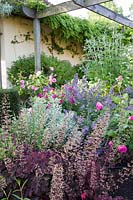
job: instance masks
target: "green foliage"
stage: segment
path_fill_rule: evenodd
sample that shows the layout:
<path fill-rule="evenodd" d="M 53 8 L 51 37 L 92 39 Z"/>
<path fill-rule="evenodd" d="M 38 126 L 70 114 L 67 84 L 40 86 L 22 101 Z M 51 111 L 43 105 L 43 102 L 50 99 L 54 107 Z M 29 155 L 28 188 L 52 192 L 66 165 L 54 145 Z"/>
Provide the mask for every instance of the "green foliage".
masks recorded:
<path fill-rule="evenodd" d="M 133 121 L 128 117 L 133 116 L 133 111 L 131 107 L 133 106 L 133 98 L 131 98 L 130 93 L 129 95 L 126 91 L 122 93 L 121 89 L 122 87 L 122 81 L 118 81 L 117 85 L 114 86 L 114 90 L 116 86 L 118 88 L 119 94 L 116 95 L 115 91 L 115 89 L 113 94 L 111 94 L 111 97 L 112 101 L 115 105 L 116 106 L 111 109 L 111 116 L 110 118 L 108 127 L 106 131 L 106 136 L 107 136 L 114 141 L 114 147 L 116 147 L 121 144 L 128 146 L 129 150 L 133 151 Z"/>
<path fill-rule="evenodd" d="M 122 39 L 122 34 L 114 33 L 111 38 L 106 32 L 104 35 L 97 37 L 91 36 L 89 40 L 86 40 L 85 49 L 84 47 L 85 53 L 85 59 L 83 67 L 87 74 L 88 79 L 94 82 L 99 80 L 105 80 L 107 84 L 111 85 L 120 74 L 124 77 L 125 86 L 127 83 L 131 85 L 133 84 L 131 75 L 133 71 L 133 67 L 130 62 L 129 53 L 130 47 L 128 48 L 123 44 Z"/>
<path fill-rule="evenodd" d="M 8 14 L 8 15 L 12 13 L 12 12 L 14 13 L 18 12 L 16 13 L 21 13 L 21 10 L 22 6 L 26 6 L 30 8 L 34 9 L 38 11 L 42 10 L 47 7 L 46 6 L 47 0 L 46 3 L 42 0 L 24 0 L 26 1 L 20 0 L 1 0 L 0 3 L 1 3 L 0 7 L 0 11 L 4 11 L 5 16 L 6 15 Z"/>
<path fill-rule="evenodd" d="M 120 25 L 106 21 L 102 19 L 98 20 L 92 18 L 91 20 L 83 19 L 77 17 L 73 17 L 67 14 L 60 14 L 62 15 L 57 15 L 48 17 L 41 20 L 43 24 L 48 25 L 52 31 L 50 34 L 52 42 L 52 44 L 56 44 L 55 48 L 60 46 L 60 45 L 57 41 L 67 42 L 66 49 L 67 49 L 71 50 L 75 55 L 77 52 L 78 46 L 82 47 L 80 48 L 82 49 L 85 43 L 86 39 L 91 39 L 89 38 L 94 37 L 96 38 L 101 37 L 104 33 L 108 35 L 109 39 L 110 38 L 112 37 L 112 33 L 114 30 L 120 32 L 118 33 L 122 33 L 125 43 L 126 44 L 128 44 L 132 42 L 132 29 L 128 28 L 125 28 L 124 32 L 122 32 L 122 28 Z"/>
<path fill-rule="evenodd" d="M 65 83 L 65 81 L 67 81 L 71 80 L 73 76 L 76 72 L 76 67 L 72 67 L 70 63 L 66 61 L 61 61 L 55 57 L 49 56 L 44 55 L 46 54 L 42 54 L 41 57 L 41 65 L 43 73 L 47 76 L 50 72 L 50 67 L 54 67 L 54 72 L 57 76 L 58 80 L 57 84 L 61 85 Z M 18 77 L 20 81 L 20 79 L 24 79 L 24 80 L 28 79 L 30 75 L 34 73 L 35 69 L 34 62 L 34 55 L 31 55 L 27 57 L 23 56 L 18 58 L 18 60 L 14 61 L 11 67 L 12 68 L 8 70 L 9 79 L 10 81 L 13 85 L 17 85 Z"/>
<path fill-rule="evenodd" d="M 38 11 L 42 10 L 47 7 L 46 6 L 46 5 L 43 0 L 38 0 L 40 1 L 36 0 L 26 0 L 24 3 L 24 5 L 30 8 L 34 9 Z"/>

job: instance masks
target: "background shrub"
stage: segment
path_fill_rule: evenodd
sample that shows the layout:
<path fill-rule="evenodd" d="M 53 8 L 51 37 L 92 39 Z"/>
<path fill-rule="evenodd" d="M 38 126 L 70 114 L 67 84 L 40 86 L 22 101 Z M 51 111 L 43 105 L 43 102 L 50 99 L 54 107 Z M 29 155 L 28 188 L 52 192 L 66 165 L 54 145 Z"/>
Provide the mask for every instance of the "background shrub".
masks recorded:
<path fill-rule="evenodd" d="M 86 43 L 84 48 L 85 52 L 84 67 L 83 67 L 86 72 L 88 80 L 90 80 L 94 82 L 99 80 L 104 80 L 110 85 L 114 83 L 116 78 L 120 75 L 122 75 L 124 79 L 124 85 L 131 85 L 133 84 L 131 75 L 133 72 L 133 67 L 130 56 L 132 47 L 128 46 L 125 46 L 123 42 L 123 38 L 122 34 L 114 33 L 113 32 L 112 37 L 110 37 L 106 34 L 103 35 L 105 36 L 101 36 L 97 37 L 91 36 L 91 38 L 86 40 Z"/>
<path fill-rule="evenodd" d="M 61 85 L 65 83 L 65 81 L 68 81 L 72 79 L 74 74 L 76 73 L 76 69 L 79 67 L 72 67 L 72 66 L 69 62 L 65 61 L 61 61 L 55 57 L 49 56 L 44 55 L 46 54 L 42 54 L 41 57 L 41 64 L 42 70 L 46 76 L 50 73 L 50 67 L 54 67 L 54 72 L 57 76 L 58 81 L 57 84 Z M 8 73 L 10 82 L 14 85 L 16 85 L 17 80 L 20 76 L 25 79 L 26 78 L 28 78 L 30 74 L 33 74 L 35 70 L 34 61 L 34 55 L 31 55 L 27 57 L 26 56 L 20 57 L 19 56 L 18 60 L 14 61 L 11 67 L 12 68 L 8 70 Z"/>

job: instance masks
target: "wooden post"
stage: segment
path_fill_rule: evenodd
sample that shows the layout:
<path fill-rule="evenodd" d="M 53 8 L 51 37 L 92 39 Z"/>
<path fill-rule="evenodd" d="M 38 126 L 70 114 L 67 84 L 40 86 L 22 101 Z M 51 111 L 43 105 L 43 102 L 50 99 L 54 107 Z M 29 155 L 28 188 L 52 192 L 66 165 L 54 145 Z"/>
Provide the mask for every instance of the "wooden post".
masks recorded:
<path fill-rule="evenodd" d="M 33 20 L 34 32 L 34 41 L 35 55 L 35 72 L 40 71 L 41 71 L 41 52 L 40 48 L 41 44 L 40 46 L 41 41 L 41 37 L 40 30 L 41 32 L 40 27 L 40 20 L 36 18 Z"/>

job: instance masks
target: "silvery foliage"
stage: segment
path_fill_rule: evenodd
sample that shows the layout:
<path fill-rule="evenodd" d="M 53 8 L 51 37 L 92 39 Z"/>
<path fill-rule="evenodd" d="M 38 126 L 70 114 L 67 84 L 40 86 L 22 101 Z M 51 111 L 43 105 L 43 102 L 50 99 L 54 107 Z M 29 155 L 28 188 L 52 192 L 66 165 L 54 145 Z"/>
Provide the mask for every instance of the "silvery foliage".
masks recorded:
<path fill-rule="evenodd" d="M 0 1 L 0 16 L 9 15 L 10 15 L 13 10 L 13 6 L 8 3 L 8 2 L 1 0 Z"/>
<path fill-rule="evenodd" d="M 31 109 L 23 108 L 21 111 L 19 118 L 14 120 L 12 123 L 11 131 L 14 135 L 15 133 L 16 138 L 19 142 L 22 141 L 29 144 L 33 144 L 38 148 L 40 149 L 45 148 L 51 148 L 55 147 L 56 142 L 56 146 L 61 146 L 66 143 L 68 139 L 73 133 L 76 123 L 74 119 L 73 113 L 71 112 L 66 113 L 62 112 L 62 106 L 58 104 L 58 99 L 51 99 L 49 103 L 43 98 L 36 98 L 36 96 L 31 104 Z M 57 143 L 61 144 L 57 145 Z"/>

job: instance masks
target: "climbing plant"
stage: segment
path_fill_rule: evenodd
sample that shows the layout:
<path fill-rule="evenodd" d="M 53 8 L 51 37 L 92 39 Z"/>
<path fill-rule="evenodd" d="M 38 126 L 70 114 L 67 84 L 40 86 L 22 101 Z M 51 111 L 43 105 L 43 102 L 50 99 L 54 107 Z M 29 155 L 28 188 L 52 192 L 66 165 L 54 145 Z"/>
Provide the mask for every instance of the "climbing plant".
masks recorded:
<path fill-rule="evenodd" d="M 110 21 L 101 19 L 96 19 L 95 14 L 94 17 L 90 19 L 92 20 L 86 19 L 82 19 L 77 17 L 73 17 L 67 14 L 60 14 L 62 15 L 57 15 L 44 18 L 41 21 L 42 32 L 42 36 L 45 41 L 45 42 L 49 44 L 49 39 L 51 43 L 50 46 L 50 51 L 56 50 L 60 53 L 64 53 L 64 50 L 70 50 L 73 54 L 74 55 L 79 53 L 78 51 L 79 47 L 80 47 L 82 51 L 85 44 L 85 39 L 90 39 L 91 37 L 92 36 L 96 38 L 102 36 L 103 34 L 107 34 L 111 39 L 112 35 L 112 31 L 116 30 L 123 35 L 123 40 L 125 45 L 131 43 L 132 43 L 133 38 L 132 37 L 133 33 L 133 29 L 127 28 L 123 28 L 122 26 L 115 23 L 111 23 Z M 0 14 L 3 12 L 7 13 L 5 8 L 5 11 L 3 11 L 5 7 L 3 7 L 8 5 L 9 9 L 10 7 L 10 12 L 8 9 L 8 14 L 13 13 L 15 13 L 19 15 L 22 11 L 22 6 L 24 5 L 31 8 L 35 9 L 39 11 L 43 9 L 47 6 L 48 2 L 47 0 L 27 0 L 23 1 L 9 0 L 0 0 L 1 4 L 0 5 Z M 45 29 L 42 28 L 46 26 L 48 26 L 51 30 L 49 34 L 45 34 Z"/>

